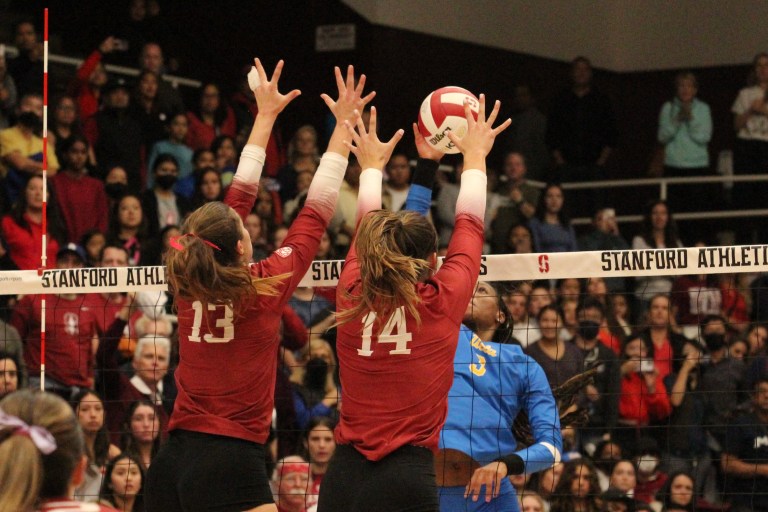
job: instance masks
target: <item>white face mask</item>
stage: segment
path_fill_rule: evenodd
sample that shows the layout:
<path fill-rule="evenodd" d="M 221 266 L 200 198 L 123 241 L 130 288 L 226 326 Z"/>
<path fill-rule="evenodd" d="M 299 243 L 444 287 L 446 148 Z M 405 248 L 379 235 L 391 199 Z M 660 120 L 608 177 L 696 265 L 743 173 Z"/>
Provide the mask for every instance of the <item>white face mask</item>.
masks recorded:
<path fill-rule="evenodd" d="M 648 475 L 654 473 L 659 463 L 659 459 L 657 457 L 645 455 L 640 458 L 637 464 L 638 472 Z"/>

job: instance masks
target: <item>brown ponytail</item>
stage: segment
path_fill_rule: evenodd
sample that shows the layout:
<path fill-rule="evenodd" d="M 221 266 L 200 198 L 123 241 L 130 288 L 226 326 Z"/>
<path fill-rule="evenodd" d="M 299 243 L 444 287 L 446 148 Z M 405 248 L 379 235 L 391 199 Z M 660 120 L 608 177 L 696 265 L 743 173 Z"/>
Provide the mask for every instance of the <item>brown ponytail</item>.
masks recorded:
<path fill-rule="evenodd" d="M 361 284 L 359 295 L 350 295 L 350 299 L 356 302 L 354 306 L 338 314 L 339 324 L 343 324 L 370 311 L 376 313 L 378 326 L 374 332 L 379 332 L 388 319 L 398 307 L 404 306 L 410 314 L 420 323 L 417 307 L 421 300 L 416 291 L 415 285 L 429 276 L 433 270 L 429 257 L 436 252 L 437 237 L 433 226 L 421 215 L 411 211 L 395 212 L 376 210 L 366 215 L 360 222 L 355 240 L 355 247 L 359 263 Z"/>
<path fill-rule="evenodd" d="M 55 439 L 57 447 L 52 453 L 44 456 L 30 438 L 17 432 L 15 427 L 0 427 L 0 510 L 31 511 L 37 499 L 66 496 L 73 473 L 84 453 L 84 441 L 79 424 L 70 406 L 61 398 L 53 394 L 29 390 L 22 390 L 7 395 L 0 403 L 0 407 L 6 414 L 17 417 L 30 426 L 44 427 Z"/>
<path fill-rule="evenodd" d="M 254 300 L 257 295 L 268 295 L 273 296 L 278 294 L 277 285 L 291 274 L 286 274 L 265 278 L 255 278 L 251 275 L 249 267 L 241 263 L 241 255 L 236 252 L 237 241 L 242 240 L 242 229 L 240 219 L 234 210 L 222 202 L 212 202 L 204 205 L 192 213 L 185 222 L 182 228 L 182 232 L 195 234 L 195 237 L 184 237 L 177 240 L 184 250 L 171 249 L 166 253 L 167 278 L 170 289 L 177 295 L 188 300 L 199 300 L 204 303 L 230 304 L 237 314 L 243 304 Z M 214 244 L 217 248 L 207 245 L 204 240 Z"/>

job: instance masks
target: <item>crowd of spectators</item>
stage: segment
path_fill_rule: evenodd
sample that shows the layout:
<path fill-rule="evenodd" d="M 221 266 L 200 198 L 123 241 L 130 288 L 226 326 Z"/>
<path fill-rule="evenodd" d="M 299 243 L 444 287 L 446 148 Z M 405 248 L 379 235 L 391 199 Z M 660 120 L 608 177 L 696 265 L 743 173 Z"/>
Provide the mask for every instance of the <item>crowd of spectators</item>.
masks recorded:
<path fill-rule="evenodd" d="M 504 283 L 505 322 L 517 342 L 542 366 L 553 388 L 588 368 L 599 369 L 579 401 L 587 417 L 583 426 L 563 437 L 570 440 L 565 462 L 532 477 L 512 477 L 524 510 L 735 510 L 768 510 L 768 435 L 768 379 L 766 277 L 721 273 L 716 276 L 651 277 Z M 167 70 L 161 45 L 137 32 L 132 47 L 140 74 L 132 81 L 106 73 L 103 60 L 125 43 L 110 35 L 90 54 L 51 103 L 47 163 L 47 261 L 58 268 L 158 265 L 187 214 L 206 202 L 221 200 L 231 180 L 256 107 L 247 85 L 229 98 L 218 84 L 203 84 L 197 102 L 185 105 L 179 92 L 162 78 Z M 176 390 L 172 377 L 176 353 L 169 297 L 114 294 L 66 295 L 54 295 L 46 313 L 49 330 L 47 389 L 71 401 L 86 437 L 89 468 L 78 496 L 85 501 L 100 499 L 126 510 L 141 510 L 141 479 L 164 437 Z M 703 188 L 649 203 L 637 236 L 630 241 L 622 235 L 605 191 L 595 187 L 578 191 L 563 190 L 560 183 L 601 180 L 617 135 L 611 102 L 593 86 L 590 60 L 580 57 L 573 60 L 571 80 L 547 117 L 536 108 L 529 87 L 515 90 L 517 114 L 500 172 L 488 169 L 487 254 L 683 247 L 672 210 L 697 209 L 708 202 Z M 284 325 L 270 455 L 279 511 L 304 511 L 316 505 L 319 486 L 335 446 L 332 431 L 341 406 L 333 324 L 334 291 L 301 287 L 282 315 Z M 0 216 L 0 270 L 37 270 L 42 250 L 42 114 L 40 41 L 33 22 L 21 21 L 13 32 L 19 57 L 0 56 Z M 283 145 L 279 132 L 271 136 L 260 197 L 246 223 L 258 259 L 277 249 L 301 206 L 319 161 L 319 132 L 305 124 Z M 698 85 L 694 74 L 682 71 L 675 80 L 675 97 L 660 108 L 658 139 L 664 146 L 666 176 L 712 175 L 707 145 L 713 129 L 710 108 L 696 97 Z M 40 386 L 40 298 L 3 296 L 0 309 L 0 397 L 21 387 Z M 734 103 L 736 173 L 768 171 L 768 54 L 756 56 L 753 75 Z M 353 232 L 360 165 L 351 157 L 334 218 L 315 259 L 343 258 Z M 461 162 L 454 173 L 439 173 L 431 217 L 443 250 L 451 235 Z M 407 196 L 412 172 L 409 155 L 396 152 L 387 165 L 383 207 L 399 211 Z M 592 230 L 577 237 L 568 211 L 593 217 Z M 745 206 L 758 206 L 765 185 L 742 187 Z M 549 183 L 544 188 L 531 185 L 530 179 Z"/>

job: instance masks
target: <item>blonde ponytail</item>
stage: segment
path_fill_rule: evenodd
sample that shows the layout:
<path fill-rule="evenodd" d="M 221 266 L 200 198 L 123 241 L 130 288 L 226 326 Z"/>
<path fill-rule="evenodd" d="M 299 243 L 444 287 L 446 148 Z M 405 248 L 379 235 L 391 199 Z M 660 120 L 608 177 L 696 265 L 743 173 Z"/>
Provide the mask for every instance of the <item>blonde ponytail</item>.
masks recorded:
<path fill-rule="evenodd" d="M 357 304 L 339 313 L 337 318 L 340 325 L 371 311 L 376 314 L 378 325 L 374 329 L 378 333 L 395 310 L 402 306 L 420 323 L 418 304 L 422 301 L 416 290 L 416 284 L 428 277 L 433 269 L 430 257 L 436 250 L 437 237 L 433 226 L 421 215 L 409 211 L 396 213 L 384 210 L 377 210 L 366 215 L 360 223 L 355 240 L 355 245 L 360 271 L 360 294 L 348 297 Z"/>
<path fill-rule="evenodd" d="M 178 296 L 190 301 L 199 300 L 204 303 L 221 304 L 230 304 L 237 315 L 244 305 L 252 301 L 259 295 L 274 296 L 278 294 L 278 285 L 292 274 L 288 273 L 266 278 L 255 278 L 251 275 L 249 267 L 241 263 L 241 255 L 236 252 L 237 242 L 243 240 L 240 219 L 233 209 L 221 202 L 212 202 L 204 205 L 191 214 L 184 224 L 182 231 L 195 235 L 182 237 L 176 240 L 177 248 L 172 248 L 167 252 L 165 260 L 169 288 Z"/>

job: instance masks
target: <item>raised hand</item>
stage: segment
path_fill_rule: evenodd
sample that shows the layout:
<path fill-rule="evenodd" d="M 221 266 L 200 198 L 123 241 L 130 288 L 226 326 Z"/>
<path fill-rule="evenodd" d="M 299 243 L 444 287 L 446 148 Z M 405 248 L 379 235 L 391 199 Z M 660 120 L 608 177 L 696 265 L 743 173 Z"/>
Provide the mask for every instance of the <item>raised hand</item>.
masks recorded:
<path fill-rule="evenodd" d="M 278 83 L 284 63 L 283 59 L 278 62 L 271 78 L 269 79 L 259 59 L 255 58 L 255 65 L 259 79 L 259 85 L 253 89 L 257 103 L 259 116 L 276 117 L 290 102 L 301 94 L 299 90 L 295 89 L 285 94 L 280 93 L 278 89 Z"/>
<path fill-rule="evenodd" d="M 400 140 L 405 132 L 402 129 L 398 130 L 388 142 L 383 142 L 379 140 L 376 132 L 377 120 L 377 113 L 375 107 L 371 107 L 371 112 L 368 131 L 366 128 L 358 111 L 354 111 L 357 132 L 349 121 L 343 121 L 354 144 L 344 140 L 344 143 L 347 147 L 357 158 L 362 169 L 373 168 L 381 170 L 389 160 L 392 153 L 396 145 Z"/>
<path fill-rule="evenodd" d="M 452 132 L 448 132 L 448 137 L 464 155 L 464 168 L 485 170 L 485 158 L 492 148 L 496 136 L 508 127 L 513 122 L 509 118 L 494 129 L 492 126 L 498 115 L 501 103 L 497 100 L 491 113 L 486 120 L 485 111 L 485 95 L 481 94 L 479 98 L 480 105 L 477 120 L 473 116 L 468 103 L 463 104 L 468 125 L 467 135 L 460 139 Z"/>
<path fill-rule="evenodd" d="M 422 158 L 432 160 L 439 162 L 441 159 L 444 153 L 429 144 L 423 135 L 419 132 L 417 123 L 413 123 L 412 126 L 414 134 L 415 143 L 419 157 Z"/>
<path fill-rule="evenodd" d="M 337 125 L 341 127 L 343 122 L 347 120 L 354 121 L 354 111 L 362 112 L 364 108 L 375 96 L 375 91 L 370 93 L 366 96 L 362 96 L 366 80 L 366 76 L 363 73 L 360 77 L 356 86 L 355 84 L 354 67 L 350 64 L 347 71 L 346 82 L 339 67 L 334 68 L 338 93 L 338 98 L 335 102 L 328 94 L 321 94 L 321 97 L 334 115 L 336 119 Z"/>

